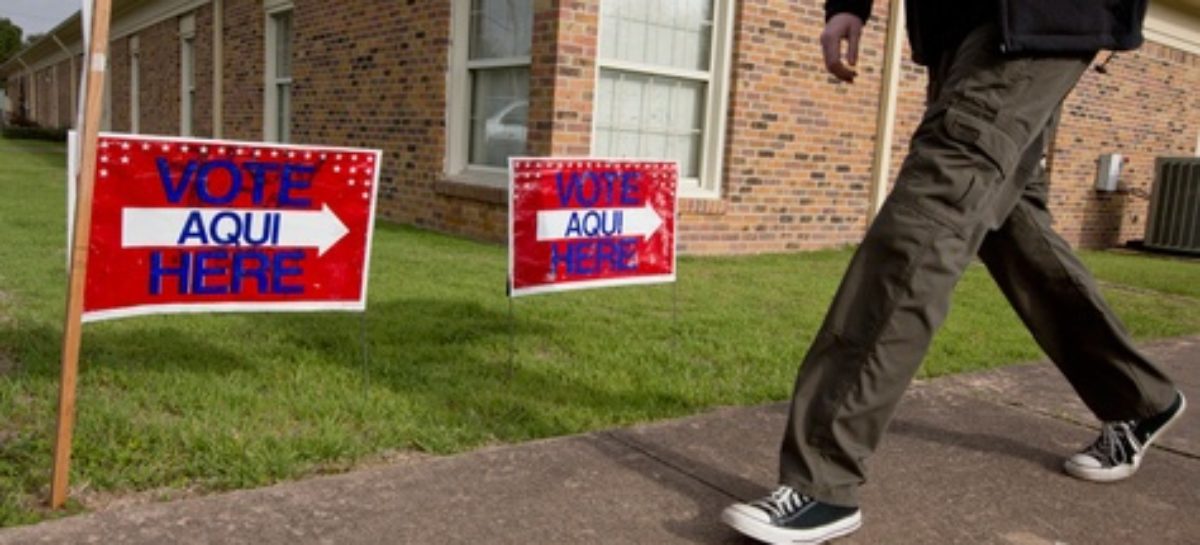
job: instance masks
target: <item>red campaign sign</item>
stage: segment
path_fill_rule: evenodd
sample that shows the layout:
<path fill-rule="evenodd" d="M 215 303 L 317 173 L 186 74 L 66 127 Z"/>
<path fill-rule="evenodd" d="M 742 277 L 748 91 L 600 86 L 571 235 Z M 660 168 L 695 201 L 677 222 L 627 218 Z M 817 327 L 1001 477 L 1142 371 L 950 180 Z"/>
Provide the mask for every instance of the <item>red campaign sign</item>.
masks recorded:
<path fill-rule="evenodd" d="M 601 287 L 671 282 L 675 281 L 677 184 L 679 168 L 676 162 L 632 160 L 512 158 L 510 162 L 509 292 L 511 296 Z"/>
<path fill-rule="evenodd" d="M 141 315 L 188 312 L 364 310 L 381 155 L 380 151 L 102 134 L 99 143 L 84 308 L 84 322 Z"/>

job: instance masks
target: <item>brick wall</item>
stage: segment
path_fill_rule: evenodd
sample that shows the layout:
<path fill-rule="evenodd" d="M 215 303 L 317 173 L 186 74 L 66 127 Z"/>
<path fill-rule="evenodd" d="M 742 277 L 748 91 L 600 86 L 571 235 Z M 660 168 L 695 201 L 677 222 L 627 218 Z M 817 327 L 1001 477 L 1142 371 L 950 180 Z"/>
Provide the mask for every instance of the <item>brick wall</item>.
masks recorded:
<path fill-rule="evenodd" d="M 1051 180 L 1051 205 L 1057 228 L 1072 244 L 1089 247 L 1105 247 L 1144 237 L 1148 201 L 1132 193 L 1102 194 L 1093 190 L 1097 159 L 1101 153 L 1118 152 L 1128 158 L 1122 177 L 1122 186 L 1148 192 L 1153 182 L 1155 158 L 1161 156 L 1190 156 L 1195 153 L 1200 118 L 1200 56 L 1189 55 L 1158 44 L 1149 43 L 1137 52 L 1118 54 L 1108 66 L 1107 76 L 1090 70 L 1064 105 L 1064 117 L 1056 137 Z"/>
<path fill-rule="evenodd" d="M 260 140 L 263 135 L 263 115 L 262 111 L 263 93 L 264 36 L 264 14 L 261 0 L 225 0 L 224 49 L 223 67 L 225 80 L 223 84 L 224 106 L 223 114 L 224 136 L 231 139 L 250 140 Z M 341 5 L 342 2 L 313 2 L 314 5 L 329 4 Z"/>
<path fill-rule="evenodd" d="M 197 137 L 212 137 L 214 133 L 212 125 L 213 69 L 213 11 L 210 4 L 205 4 L 191 13 L 195 15 L 195 35 L 194 39 L 195 49 L 195 95 L 193 105 L 193 135 Z"/>
<path fill-rule="evenodd" d="M 180 134 L 180 56 L 179 21 L 173 17 L 138 32 L 140 57 L 139 105 L 140 130 L 142 134 L 176 136 Z M 128 109 L 129 103 L 119 105 L 114 103 L 114 109 Z"/>
<path fill-rule="evenodd" d="M 533 46 L 531 53 L 530 109 L 528 150 L 533 155 L 583 156 L 590 154 L 599 24 L 600 0 L 535 0 Z"/>
<path fill-rule="evenodd" d="M 109 48 L 109 65 L 106 77 L 111 79 L 109 88 L 112 94 L 111 99 L 112 112 L 111 117 L 111 130 L 115 132 L 131 132 L 132 128 L 131 113 L 131 58 L 130 37 L 124 37 L 111 41 Z"/>
<path fill-rule="evenodd" d="M 833 85 L 824 70 L 817 39 L 823 24 L 823 3 L 816 0 L 756 0 L 738 2 L 733 61 L 733 82 L 727 133 L 725 174 L 721 202 L 692 201 L 683 203 L 682 248 L 689 253 L 748 253 L 829 247 L 858 241 L 865 227 L 863 212 L 867 209 L 885 17 L 886 3 L 877 2 L 877 16 L 870 22 L 862 49 L 860 76 L 854 85 Z"/>

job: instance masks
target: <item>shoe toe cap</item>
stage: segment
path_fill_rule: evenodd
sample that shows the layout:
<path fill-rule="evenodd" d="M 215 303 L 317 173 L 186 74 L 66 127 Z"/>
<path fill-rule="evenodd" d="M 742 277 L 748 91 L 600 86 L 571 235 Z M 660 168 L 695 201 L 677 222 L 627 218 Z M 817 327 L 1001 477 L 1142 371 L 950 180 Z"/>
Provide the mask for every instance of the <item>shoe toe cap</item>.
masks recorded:
<path fill-rule="evenodd" d="M 771 520 L 768 514 L 762 510 L 744 503 L 735 503 L 725 509 L 723 516 L 727 521 L 742 520 L 748 520 L 765 524 L 770 524 Z"/>
<path fill-rule="evenodd" d="M 1074 466 L 1078 468 L 1094 470 L 1098 470 L 1103 468 L 1103 466 L 1099 460 L 1092 456 L 1081 453 L 1073 456 L 1066 461 L 1067 465 Z"/>

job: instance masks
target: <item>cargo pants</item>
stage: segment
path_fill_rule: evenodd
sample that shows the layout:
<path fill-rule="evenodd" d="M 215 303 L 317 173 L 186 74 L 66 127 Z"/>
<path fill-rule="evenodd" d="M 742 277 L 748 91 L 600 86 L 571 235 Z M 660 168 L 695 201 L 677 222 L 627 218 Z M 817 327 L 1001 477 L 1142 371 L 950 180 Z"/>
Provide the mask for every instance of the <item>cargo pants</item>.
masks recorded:
<path fill-rule="evenodd" d="M 1064 100 L 1095 56 L 1005 56 L 998 50 L 998 30 L 988 24 L 973 31 L 955 51 L 944 52 L 942 61 L 931 68 L 927 110 L 915 134 L 893 190 L 855 254 L 826 317 L 800 368 L 781 452 L 780 482 L 828 504 L 856 506 L 858 487 L 865 482 L 864 460 L 875 450 L 903 393 L 918 369 L 933 336 L 947 314 L 952 291 L 974 256 L 978 255 L 1038 343 L 1097 417 L 1106 422 L 1142 418 L 1164 411 L 1174 400 L 1175 389 L 1170 380 L 1135 348 L 1129 336 L 1104 301 L 1091 275 L 1052 228 L 1047 206 L 1048 184 L 1042 162 L 1048 134 Z"/>

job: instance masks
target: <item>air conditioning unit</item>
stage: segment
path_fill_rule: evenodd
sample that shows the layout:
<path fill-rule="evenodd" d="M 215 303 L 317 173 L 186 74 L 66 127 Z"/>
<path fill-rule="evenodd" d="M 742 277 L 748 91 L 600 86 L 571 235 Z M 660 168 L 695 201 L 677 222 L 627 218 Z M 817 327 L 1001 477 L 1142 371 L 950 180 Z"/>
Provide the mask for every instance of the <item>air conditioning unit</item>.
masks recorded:
<path fill-rule="evenodd" d="M 1151 198 L 1144 246 L 1151 249 L 1200 254 L 1200 158 L 1159 158 L 1156 162 L 1156 172 Z"/>

